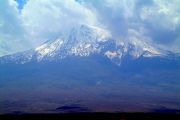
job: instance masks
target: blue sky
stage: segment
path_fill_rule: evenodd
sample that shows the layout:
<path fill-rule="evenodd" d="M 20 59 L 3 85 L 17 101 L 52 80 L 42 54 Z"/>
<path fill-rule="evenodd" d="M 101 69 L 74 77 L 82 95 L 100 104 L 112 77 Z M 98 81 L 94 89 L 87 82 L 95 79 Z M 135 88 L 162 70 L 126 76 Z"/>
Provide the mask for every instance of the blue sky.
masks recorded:
<path fill-rule="evenodd" d="M 41 44 L 47 40 L 54 38 L 54 36 L 60 36 L 64 32 L 69 30 L 73 26 L 77 24 L 88 24 L 104 28 L 109 30 L 116 39 L 121 39 L 126 40 L 134 38 L 149 41 L 165 49 L 170 50 L 176 52 L 180 52 L 180 5 L 180 0 L 175 0 L 171 1 L 167 0 L 15 0 L 1 0 L 0 3 L 0 56 L 6 55 L 33 48 Z"/>
<path fill-rule="evenodd" d="M 24 8 L 22 7 L 26 4 L 27 0 L 16 0 L 18 4 L 18 9 L 20 10 Z"/>

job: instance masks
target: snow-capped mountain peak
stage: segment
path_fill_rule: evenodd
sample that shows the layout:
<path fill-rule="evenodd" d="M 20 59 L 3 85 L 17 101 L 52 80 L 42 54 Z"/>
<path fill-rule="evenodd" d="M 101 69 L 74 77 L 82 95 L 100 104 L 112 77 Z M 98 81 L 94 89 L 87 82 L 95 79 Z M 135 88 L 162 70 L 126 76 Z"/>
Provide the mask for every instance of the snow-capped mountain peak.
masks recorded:
<path fill-rule="evenodd" d="M 40 60 L 44 58 L 45 57 L 52 57 L 56 55 L 57 55 L 63 58 L 64 57 L 68 55 L 89 56 L 92 53 L 101 51 L 100 50 L 99 42 L 100 43 L 105 42 L 109 40 L 110 37 L 111 39 L 111 35 L 108 31 L 97 27 L 84 25 L 80 25 L 80 26 L 74 28 L 68 33 L 63 36 L 62 37 L 55 40 L 51 41 L 45 43 L 39 47 L 35 49 L 35 51 L 37 55 L 38 60 Z"/>
<path fill-rule="evenodd" d="M 27 52 L 24 52 L 22 57 L 18 56 L 20 63 L 25 63 L 30 61 L 31 59 L 39 62 L 43 60 L 52 60 L 56 59 L 57 60 L 65 58 L 68 56 L 73 56 L 86 57 L 95 54 L 103 55 L 113 61 L 114 61 L 118 64 L 120 64 L 123 59 L 126 55 L 130 55 L 132 58 L 137 59 L 140 57 L 152 57 L 161 56 L 165 54 L 164 51 L 161 50 L 153 46 L 153 45 L 146 41 L 141 40 L 134 38 L 125 41 L 121 40 L 119 41 L 114 38 L 113 37 L 109 31 L 98 27 L 86 25 L 80 25 L 75 27 L 71 30 L 71 31 L 56 38 L 56 39 L 48 41 L 40 46 L 33 50 L 27 55 L 26 56 Z M 15 56 L 11 58 L 15 59 L 17 57 Z"/>

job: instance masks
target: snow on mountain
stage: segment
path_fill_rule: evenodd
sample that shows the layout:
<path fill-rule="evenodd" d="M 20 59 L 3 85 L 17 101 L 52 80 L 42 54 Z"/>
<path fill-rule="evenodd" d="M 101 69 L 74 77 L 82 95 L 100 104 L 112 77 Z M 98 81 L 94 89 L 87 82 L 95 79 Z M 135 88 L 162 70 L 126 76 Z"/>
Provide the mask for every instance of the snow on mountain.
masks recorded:
<path fill-rule="evenodd" d="M 60 57 L 63 58 L 69 55 L 84 56 L 89 56 L 91 53 L 100 52 L 100 48 L 99 43 L 102 43 L 108 41 L 111 36 L 109 32 L 105 30 L 98 28 L 99 27 L 81 25 L 81 26 L 72 29 L 70 33 L 67 34 L 66 33 L 64 37 L 60 38 L 62 39 L 58 38 L 57 40 L 47 42 L 39 47 L 35 49 L 35 51 L 37 54 L 38 61 L 39 60 L 41 60 L 46 57 L 54 57 L 55 55 Z"/>
<path fill-rule="evenodd" d="M 27 52 L 23 52 L 23 54 L 10 56 L 12 57 L 11 58 L 17 61 L 22 61 L 19 63 L 25 63 L 33 59 L 34 60 L 39 61 L 39 62 L 43 60 L 62 59 L 68 56 L 78 56 L 83 57 L 88 56 L 94 54 L 100 54 L 105 56 L 113 61 L 114 60 L 118 61 L 118 65 L 119 64 L 124 56 L 129 55 L 136 59 L 140 57 L 150 57 L 161 56 L 165 54 L 162 50 L 160 50 L 149 43 L 145 41 L 134 38 L 127 41 L 122 41 L 124 40 L 118 41 L 112 37 L 111 33 L 107 30 L 92 26 L 86 25 L 81 25 L 77 27 L 75 27 L 69 32 L 58 38 L 47 42 L 28 53 L 28 50 Z"/>
<path fill-rule="evenodd" d="M 60 49 L 63 43 L 63 40 L 59 39 L 56 39 L 58 40 L 52 41 L 47 42 L 40 46 L 35 49 L 35 51 L 37 55 L 37 59 L 39 60 L 43 59 L 43 57 L 47 56 L 51 56 L 55 55 L 56 51 Z"/>
<path fill-rule="evenodd" d="M 159 49 L 154 47 L 149 43 L 146 41 L 139 40 L 135 38 L 134 39 L 130 39 L 129 43 L 128 43 L 131 50 L 130 54 L 136 58 L 141 57 L 139 56 L 147 57 L 160 56 L 164 54 L 163 51 L 162 51 Z"/>

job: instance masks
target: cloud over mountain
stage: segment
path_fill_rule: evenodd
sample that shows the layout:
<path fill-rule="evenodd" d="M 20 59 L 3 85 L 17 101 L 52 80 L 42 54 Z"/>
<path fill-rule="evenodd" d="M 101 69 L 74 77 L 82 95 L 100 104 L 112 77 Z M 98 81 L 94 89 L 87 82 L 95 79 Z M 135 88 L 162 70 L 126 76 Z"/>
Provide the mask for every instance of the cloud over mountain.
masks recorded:
<path fill-rule="evenodd" d="M 146 1 L 142 0 L 79 0 L 36 0 L 27 0 L 23 7 L 22 6 L 23 3 L 17 2 L 13 0 L 2 0 L 0 6 L 0 56 L 27 49 L 40 44 L 49 39 L 59 36 L 64 32 L 70 30 L 74 26 L 78 24 L 87 24 L 104 27 L 110 31 L 114 37 L 118 39 L 129 40 L 133 40 L 139 39 L 147 41 L 151 41 L 152 43 L 160 46 L 168 50 L 176 51 L 180 52 L 180 34 L 180 11 L 179 0 L 168 1 L 160 0 L 150 0 Z M 21 4 L 21 10 L 18 9 L 18 4 Z"/>
<path fill-rule="evenodd" d="M 98 2 L 95 0 L 79 0 L 81 4 L 89 6 L 89 7 L 95 11 L 98 17 L 100 22 L 107 26 L 112 32 L 114 35 L 120 38 L 125 39 L 131 39 L 132 37 L 137 37 L 135 38 L 149 40 L 155 43 L 165 47 L 168 46 L 168 49 L 180 51 L 178 43 L 180 42 L 180 34 L 179 36 L 180 30 L 180 7 L 177 5 L 180 4 L 179 0 L 170 1 L 158 0 L 146 0 L 148 1 L 140 0 L 98 0 Z M 134 33 L 136 33 L 136 36 L 135 35 Z M 138 38 L 137 36 L 138 33 Z"/>

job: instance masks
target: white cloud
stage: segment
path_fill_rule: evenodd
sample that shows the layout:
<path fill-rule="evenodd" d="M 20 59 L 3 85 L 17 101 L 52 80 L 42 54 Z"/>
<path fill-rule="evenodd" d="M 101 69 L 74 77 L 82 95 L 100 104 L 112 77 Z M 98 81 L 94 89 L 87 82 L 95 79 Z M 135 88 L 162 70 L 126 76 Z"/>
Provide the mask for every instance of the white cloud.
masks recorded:
<path fill-rule="evenodd" d="M 22 16 L 23 22 L 27 32 L 32 39 L 34 39 L 34 43 L 39 43 L 45 40 L 50 39 L 53 37 L 58 36 L 63 32 L 68 30 L 73 26 L 79 24 L 96 24 L 96 16 L 88 9 L 81 5 L 77 2 L 73 0 L 29 0 L 22 11 Z"/>
<path fill-rule="evenodd" d="M 174 0 L 170 2 L 171 1 L 160 0 L 156 0 L 153 2 L 155 2 L 153 6 L 144 6 L 142 9 L 141 14 L 140 12 L 141 16 L 141 19 L 144 20 L 151 22 L 154 25 L 158 25 L 158 26 L 163 28 L 165 29 L 176 30 L 177 27 L 180 27 L 180 6 L 179 8 L 180 1 L 178 0 Z"/>
<path fill-rule="evenodd" d="M 25 50 L 24 44 L 22 43 L 26 43 L 26 45 L 28 45 L 27 41 L 24 41 L 24 31 L 22 26 L 21 25 L 21 19 L 20 19 L 17 7 L 17 3 L 13 0 L 1 0 L 0 3 L 0 56 L 11 53 L 14 53 L 18 51 Z"/>

